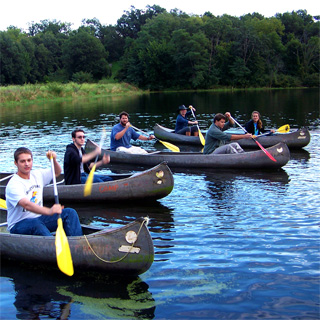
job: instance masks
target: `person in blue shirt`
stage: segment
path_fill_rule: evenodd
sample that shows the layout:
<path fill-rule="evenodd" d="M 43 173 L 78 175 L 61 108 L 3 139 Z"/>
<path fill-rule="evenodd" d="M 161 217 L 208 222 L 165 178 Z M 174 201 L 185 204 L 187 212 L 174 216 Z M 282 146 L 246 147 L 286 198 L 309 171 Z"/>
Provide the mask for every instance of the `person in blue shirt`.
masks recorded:
<path fill-rule="evenodd" d="M 122 111 L 119 116 L 120 118 L 120 122 L 112 128 L 111 137 L 110 149 L 113 151 L 124 152 L 134 154 L 146 154 L 147 151 L 137 146 L 132 146 L 130 143 L 131 139 L 135 141 L 139 139 L 140 140 L 145 140 L 143 141 L 155 139 L 155 135 L 150 135 L 147 137 L 136 132 L 131 126 L 129 120 L 129 115 L 126 111 Z"/>
<path fill-rule="evenodd" d="M 265 130 L 261 119 L 260 113 L 257 111 L 253 111 L 251 115 L 251 119 L 250 121 L 246 123 L 245 128 L 247 132 L 253 134 L 251 135 L 257 136 L 268 131 Z M 274 130 L 269 130 L 270 134 L 275 132 L 274 131 Z"/>
<path fill-rule="evenodd" d="M 244 134 L 234 134 L 223 132 L 228 129 L 234 125 L 234 121 L 230 118 L 231 116 L 230 112 L 226 112 L 225 115 L 217 113 L 214 118 L 214 123 L 210 127 L 206 134 L 205 140 L 205 144 L 203 154 L 210 154 L 212 153 L 217 154 L 221 154 L 240 153 L 244 151 L 237 142 L 229 143 L 232 140 L 237 140 L 245 138 L 252 138 L 252 135 L 248 133 Z"/>
<path fill-rule="evenodd" d="M 189 136 L 192 135 L 198 136 L 199 132 L 198 131 L 198 126 L 197 128 L 198 121 L 192 121 L 188 120 L 188 115 L 189 117 L 192 113 L 191 108 L 189 111 L 184 105 L 180 105 L 182 106 L 179 106 L 177 111 L 178 115 L 176 119 L 175 132 L 175 133 Z M 194 107 L 190 106 L 193 110 L 193 111 L 197 110 Z M 190 125 L 195 125 L 193 126 L 188 126 Z"/>

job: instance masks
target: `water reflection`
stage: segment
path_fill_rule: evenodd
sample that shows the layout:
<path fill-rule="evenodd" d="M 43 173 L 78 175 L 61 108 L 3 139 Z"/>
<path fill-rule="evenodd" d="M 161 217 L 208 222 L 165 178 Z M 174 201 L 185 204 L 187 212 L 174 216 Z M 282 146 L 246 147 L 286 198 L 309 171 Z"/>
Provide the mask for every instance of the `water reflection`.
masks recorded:
<path fill-rule="evenodd" d="M 103 275 L 90 277 L 90 275 L 80 276 L 75 276 L 68 278 L 54 272 L 50 273 L 46 270 L 28 268 L 24 265 L 1 262 L 1 276 L 9 278 L 14 287 L 15 295 L 14 305 L 16 309 L 16 315 L 8 315 L 7 319 L 41 319 L 39 318 L 68 319 L 71 314 L 73 319 L 130 319 L 136 318 L 147 319 L 153 319 L 155 310 L 155 302 L 151 294 L 148 289 L 150 287 L 138 277 L 136 278 L 110 277 Z M 2 309 L 2 316 L 6 315 Z"/>
<path fill-rule="evenodd" d="M 130 204 L 121 204 L 113 203 L 105 205 L 101 203 L 96 204 L 76 203 L 69 204 L 78 212 L 81 223 L 86 224 L 92 224 L 98 226 L 106 227 L 110 225 L 113 227 L 125 225 L 140 217 L 148 216 L 150 219 L 148 226 L 149 230 L 156 233 L 169 232 L 173 227 L 173 216 L 172 209 L 158 202 L 154 202 L 150 203 L 145 203 L 135 204 L 134 206 L 130 206 Z"/>

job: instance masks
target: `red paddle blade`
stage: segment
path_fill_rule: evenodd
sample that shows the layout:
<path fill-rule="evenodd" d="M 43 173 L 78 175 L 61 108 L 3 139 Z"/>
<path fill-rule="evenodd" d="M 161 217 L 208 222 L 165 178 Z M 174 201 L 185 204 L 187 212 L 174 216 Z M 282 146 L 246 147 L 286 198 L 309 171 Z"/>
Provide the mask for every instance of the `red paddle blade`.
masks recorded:
<path fill-rule="evenodd" d="M 262 146 L 259 142 L 254 139 L 253 139 L 261 149 L 272 161 L 276 162 L 276 159 Z"/>

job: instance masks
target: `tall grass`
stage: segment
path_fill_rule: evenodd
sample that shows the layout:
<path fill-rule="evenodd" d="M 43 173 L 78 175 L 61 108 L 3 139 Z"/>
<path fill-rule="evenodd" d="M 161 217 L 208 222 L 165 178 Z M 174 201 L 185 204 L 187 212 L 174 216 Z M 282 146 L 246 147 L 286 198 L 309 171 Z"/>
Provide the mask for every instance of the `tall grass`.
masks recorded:
<path fill-rule="evenodd" d="M 74 99 L 86 97 L 103 96 L 121 94 L 138 94 L 143 93 L 143 91 L 133 86 L 126 83 L 116 83 L 109 80 L 93 84 L 89 83 L 80 84 L 73 82 L 65 84 L 54 82 L 46 84 L 27 84 L 19 86 L 17 85 L 0 87 L 0 104 L 32 101 L 46 99 L 44 100 L 67 99 Z"/>

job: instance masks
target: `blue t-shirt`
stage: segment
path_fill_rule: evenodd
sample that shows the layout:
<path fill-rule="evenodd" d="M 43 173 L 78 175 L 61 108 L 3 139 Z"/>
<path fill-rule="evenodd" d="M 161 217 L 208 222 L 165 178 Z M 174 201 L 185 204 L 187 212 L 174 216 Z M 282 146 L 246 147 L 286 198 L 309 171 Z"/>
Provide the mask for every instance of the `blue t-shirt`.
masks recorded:
<path fill-rule="evenodd" d="M 110 149 L 115 152 L 117 148 L 121 146 L 124 147 L 129 148 L 131 147 L 130 142 L 131 138 L 135 141 L 139 138 L 140 134 L 139 134 L 131 127 L 128 128 L 126 132 L 121 139 L 117 140 L 116 141 L 115 137 L 117 133 L 122 131 L 125 127 L 119 123 L 113 127 L 111 134 L 111 138 Z"/>

